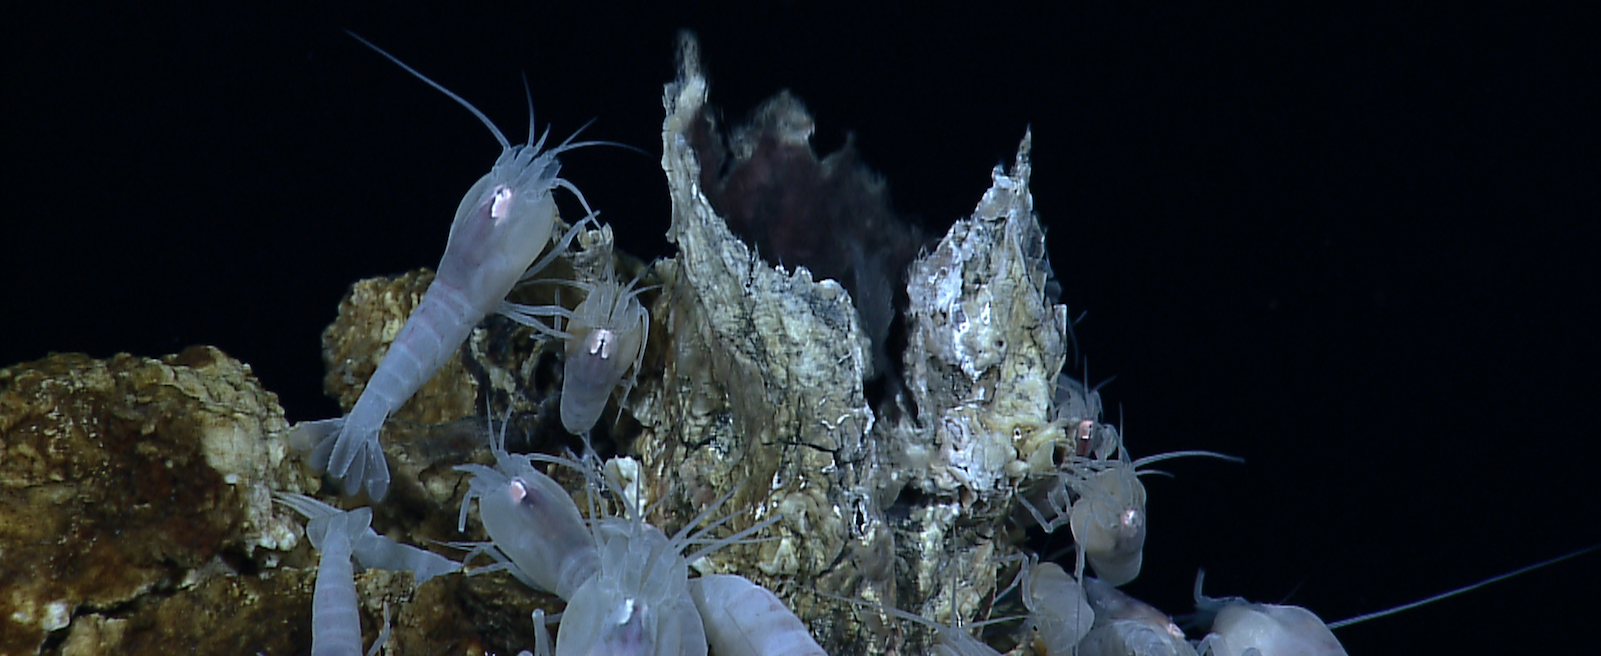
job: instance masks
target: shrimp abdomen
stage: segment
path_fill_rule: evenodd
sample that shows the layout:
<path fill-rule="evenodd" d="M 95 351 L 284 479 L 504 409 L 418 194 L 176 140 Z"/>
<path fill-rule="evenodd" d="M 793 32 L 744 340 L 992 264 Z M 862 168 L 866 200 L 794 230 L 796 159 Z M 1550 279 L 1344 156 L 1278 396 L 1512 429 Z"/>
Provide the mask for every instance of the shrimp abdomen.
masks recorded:
<path fill-rule="evenodd" d="M 717 656 L 826 656 L 826 652 L 815 642 L 805 625 L 770 591 L 738 575 L 704 575 L 689 582 L 691 596 L 702 618 L 708 642 Z"/>
<path fill-rule="evenodd" d="M 366 531 L 371 518 L 371 509 L 363 508 L 347 513 L 340 513 L 312 520 L 326 522 L 326 528 L 319 527 L 320 532 L 325 531 L 321 540 L 318 573 L 314 588 L 312 622 L 312 656 L 348 656 L 362 653 L 360 622 L 351 556 L 355 541 Z"/>
<path fill-rule="evenodd" d="M 346 494 L 353 495 L 365 486 L 371 499 L 380 500 L 386 495 L 390 477 L 379 441 L 379 434 L 386 419 L 407 400 L 445 364 L 472 329 L 483 317 L 456 288 L 436 277 L 389 348 L 340 430 L 326 464 L 329 474 L 343 481 Z"/>

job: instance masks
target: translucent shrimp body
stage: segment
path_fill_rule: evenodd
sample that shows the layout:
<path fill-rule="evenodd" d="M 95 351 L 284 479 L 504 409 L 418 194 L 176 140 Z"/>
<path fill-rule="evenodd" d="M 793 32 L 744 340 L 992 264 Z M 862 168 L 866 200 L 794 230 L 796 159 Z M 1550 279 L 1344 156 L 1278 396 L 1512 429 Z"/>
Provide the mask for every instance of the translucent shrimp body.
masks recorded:
<path fill-rule="evenodd" d="M 627 517 L 597 517 L 586 521 L 564 488 L 532 467 L 533 459 L 574 468 L 589 482 L 592 502 L 603 487 L 619 500 L 630 490 L 608 474 L 591 452 L 580 459 L 535 455 L 511 455 L 504 450 L 504 423 L 500 434 L 491 429 L 491 447 L 497 466 L 465 465 L 455 468 L 473 475 L 458 524 L 463 526 L 471 498 L 479 499 L 480 514 L 493 543 L 480 548 L 527 585 L 553 592 L 568 601 L 554 649 L 557 656 L 596 654 L 702 656 L 708 652 L 706 632 L 689 588 L 688 563 L 725 545 L 736 542 L 780 519 L 776 515 L 725 538 L 706 540 L 705 535 L 734 516 L 721 518 L 692 536 L 689 528 L 701 524 L 734 493 L 725 494 L 672 537 L 644 522 L 638 499 L 625 505 Z M 683 553 L 689 545 L 711 543 L 687 557 Z M 592 516 L 600 513 L 592 504 Z"/>
<path fill-rule="evenodd" d="M 593 283 L 584 301 L 575 309 L 573 318 L 568 324 L 568 332 L 573 336 L 567 342 L 561 406 L 561 415 L 564 427 L 574 434 L 589 430 L 598 420 L 613 389 L 622 384 L 624 396 L 633 385 L 631 379 L 625 384 L 625 377 L 631 369 L 637 375 L 648 339 L 649 316 L 637 298 L 642 290 L 634 289 L 635 280 L 625 287 L 610 279 Z"/>
<path fill-rule="evenodd" d="M 706 628 L 690 592 L 688 563 L 729 544 L 735 543 L 779 520 L 777 514 L 726 537 L 708 540 L 706 535 L 737 515 L 728 515 L 691 534 L 692 528 L 701 525 L 738 490 L 727 492 L 671 537 L 643 520 L 639 499 L 624 504 L 627 516 L 602 518 L 589 522 L 600 560 L 600 569 L 570 598 L 557 639 L 556 656 L 578 656 L 597 654 L 671 656 L 704 656 L 708 649 Z M 605 486 L 620 499 L 627 489 L 597 465 L 581 469 L 592 484 Z M 584 464 L 551 457 L 549 461 L 570 466 L 595 463 L 587 456 Z M 686 557 L 684 550 L 695 543 L 710 543 Z"/>
<path fill-rule="evenodd" d="M 569 433 L 582 434 L 590 430 L 599 419 L 614 390 L 621 385 L 623 397 L 627 395 L 640 368 L 649 336 L 649 314 L 637 297 L 650 288 L 636 288 L 638 277 L 624 286 L 608 268 L 604 276 L 595 281 L 559 281 L 585 291 L 585 299 L 571 311 L 558 307 L 529 306 L 507 302 L 501 305 L 500 312 L 509 318 L 565 342 L 565 360 L 560 407 L 563 426 Z M 552 329 L 537 317 L 563 317 L 566 321 L 565 330 Z"/>
<path fill-rule="evenodd" d="M 1022 598 L 1029 611 L 1028 625 L 1037 631 L 1045 645 L 1047 656 L 1066 656 L 1093 627 L 1094 613 L 1087 600 L 1084 588 L 1055 563 L 1046 562 L 1030 564 L 1022 579 Z"/>
<path fill-rule="evenodd" d="M 277 493 L 277 500 L 308 518 L 307 535 L 314 547 L 327 553 L 323 545 L 334 523 L 354 520 L 339 519 L 343 516 L 363 513 L 369 519 L 357 522 L 362 528 L 352 537 L 351 555 L 361 567 L 413 572 L 415 583 L 420 585 L 437 576 L 459 570 L 460 564 L 437 554 L 412 546 L 399 543 L 385 536 L 379 535 L 368 526 L 372 512 L 366 508 L 344 511 L 305 495 L 285 493 Z"/>
<path fill-rule="evenodd" d="M 467 108 L 489 128 L 504 149 L 491 170 L 471 187 L 458 207 L 436 277 L 396 338 L 347 417 L 300 425 L 298 443 L 315 445 L 311 462 L 343 481 L 345 493 L 355 495 L 363 486 L 374 501 L 384 498 L 391 478 L 378 439 L 383 422 L 437 372 L 484 317 L 494 311 L 548 243 L 557 212 L 551 193 L 559 186 L 584 199 L 574 186 L 559 177 L 560 165 L 555 155 L 593 142 L 573 143 L 571 138 L 553 149 L 543 150 L 548 131 L 534 141 L 535 128 L 530 118 L 529 144 L 513 145 L 477 108 L 365 40 L 365 44 Z"/>
<path fill-rule="evenodd" d="M 638 656 L 705 656 L 708 648 L 701 618 L 688 592 L 688 563 L 681 553 L 682 539 L 670 540 L 654 527 L 636 521 L 613 519 L 597 523 L 601 568 L 577 590 L 569 601 L 556 642 L 556 656 L 579 656 L 595 654 Z"/>
<path fill-rule="evenodd" d="M 358 596 L 355 588 L 353 559 L 361 560 L 364 551 L 371 558 L 375 541 L 383 540 L 369 528 L 373 512 L 367 507 L 347 512 L 338 510 L 305 496 L 279 493 L 277 500 L 311 518 L 306 527 L 307 537 L 319 551 L 319 565 L 313 596 L 312 621 L 312 656 L 358 656 L 362 654 Z M 373 656 L 388 638 L 387 606 L 384 630 L 365 656 Z"/>
<path fill-rule="evenodd" d="M 319 569 L 313 596 L 312 635 L 312 655 L 317 656 L 349 656 L 362 653 L 360 621 L 358 615 L 352 556 L 354 541 L 366 528 L 371 519 L 371 509 L 362 508 L 353 513 L 336 515 L 328 518 L 321 529 Z"/>
<path fill-rule="evenodd" d="M 704 625 L 707 639 L 714 653 L 720 656 L 828 656 L 810 634 L 806 626 L 783 603 L 774 593 L 738 575 L 714 575 L 702 575 L 689 581 L 690 593 Z"/>
<path fill-rule="evenodd" d="M 1131 467 L 1113 467 L 1086 474 L 1082 480 L 1081 495 L 1071 509 L 1071 526 L 1075 541 L 1080 546 L 1079 551 L 1100 578 L 1113 585 L 1120 585 L 1136 578 L 1142 565 L 1144 543 L 1146 536 L 1146 491 Z"/>
<path fill-rule="evenodd" d="M 480 517 L 494 546 L 483 548 L 526 584 L 570 600 L 579 588 L 599 570 L 599 555 L 591 533 L 573 500 L 561 485 L 533 467 L 528 456 L 508 454 L 503 448 L 504 424 L 501 433 L 492 432 L 491 448 L 498 464 L 494 468 L 478 465 L 462 465 L 455 468 L 473 475 L 461 509 L 458 528 L 463 530 L 470 501 L 478 498 Z"/>
<path fill-rule="evenodd" d="M 1079 645 L 1079 655 L 1087 656 L 1196 656 L 1196 651 L 1185 639 L 1183 631 L 1159 610 L 1122 592 L 1108 582 L 1092 577 L 1084 577 L 1084 588 L 1095 615 L 1093 627 Z"/>
<path fill-rule="evenodd" d="M 934 656 L 1000 656 L 999 652 L 968 632 L 965 628 L 959 625 L 944 625 L 924 617 L 897 608 L 813 590 L 816 594 L 921 625 L 935 631 L 935 643 L 929 652 Z M 977 627 L 1017 619 L 1010 617 L 971 623 L 967 627 Z M 953 608 L 952 616 L 960 618 Z M 954 598 L 954 583 L 951 589 Z"/>
<path fill-rule="evenodd" d="M 1045 512 L 1024 499 L 1023 506 L 1047 532 L 1052 532 L 1064 524 L 1070 524 L 1077 548 L 1077 575 L 1082 575 L 1086 562 L 1095 569 L 1096 576 L 1113 585 L 1121 585 L 1137 577 L 1143 561 L 1143 546 L 1146 536 L 1146 491 L 1138 477 L 1151 471 L 1138 468 L 1151 463 L 1174 458 L 1202 456 L 1240 462 L 1240 458 L 1204 451 L 1186 451 L 1161 454 L 1130 461 L 1126 451 L 1119 444 L 1115 458 L 1105 459 L 1070 456 L 1045 495 Z"/>
<path fill-rule="evenodd" d="M 1200 653 L 1219 656 L 1346 656 L 1346 652 L 1328 626 L 1312 612 L 1302 607 L 1251 603 L 1242 598 L 1213 598 L 1202 595 L 1204 571 L 1198 573 L 1194 591 L 1198 616 L 1211 619 L 1211 632 L 1200 641 L 1198 647 Z"/>
<path fill-rule="evenodd" d="M 1347 652 L 1320 618 L 1303 607 L 1248 603 L 1241 600 L 1226 602 L 1217 612 L 1212 632 L 1199 643 L 1199 653 L 1215 656 L 1248 656 L 1253 653 L 1259 656 L 1346 656 Z"/>
<path fill-rule="evenodd" d="M 1317 615 L 1303 607 L 1253 603 L 1239 597 L 1211 598 L 1202 593 L 1205 571 L 1198 572 L 1194 590 L 1198 624 L 1210 625 L 1210 632 L 1198 643 L 1199 652 L 1216 656 L 1343 656 L 1347 653 L 1332 633 L 1334 629 L 1391 615 L 1456 596 L 1504 580 L 1601 549 L 1601 545 L 1594 545 L 1422 599 L 1391 608 L 1325 624 Z"/>

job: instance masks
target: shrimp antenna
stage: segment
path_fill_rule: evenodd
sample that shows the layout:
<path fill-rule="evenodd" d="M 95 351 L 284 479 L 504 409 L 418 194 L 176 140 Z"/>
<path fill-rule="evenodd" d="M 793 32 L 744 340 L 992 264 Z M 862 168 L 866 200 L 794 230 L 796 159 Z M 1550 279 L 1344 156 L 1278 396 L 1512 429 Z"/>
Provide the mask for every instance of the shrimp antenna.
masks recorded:
<path fill-rule="evenodd" d="M 478 109 L 460 96 L 444 87 L 405 63 L 393 55 L 352 31 L 345 29 L 345 33 L 376 52 L 435 89 L 441 92 L 466 108 L 486 126 L 490 129 L 503 150 L 509 150 L 511 146 L 510 142 L 492 121 Z"/>
<path fill-rule="evenodd" d="M 551 150 L 550 154 L 556 154 L 582 147 L 600 145 L 617 147 L 636 152 L 647 156 L 651 154 L 642 149 L 618 142 L 598 140 L 586 141 L 574 143 L 574 139 L 598 119 L 598 117 L 587 121 L 570 135 L 567 139 Z"/>
<path fill-rule="evenodd" d="M 1330 630 L 1398 613 L 1474 590 L 1484 586 L 1583 555 L 1601 548 L 1601 544 L 1596 544 L 1572 552 L 1530 565 L 1465 586 L 1396 607 L 1333 622 L 1326 623 Z"/>
<path fill-rule="evenodd" d="M 530 121 L 528 135 L 528 140 L 533 140 L 537 130 L 537 126 L 531 92 L 531 88 L 525 70 L 521 75 L 524 86 Z M 543 136 L 539 141 L 543 143 Z"/>

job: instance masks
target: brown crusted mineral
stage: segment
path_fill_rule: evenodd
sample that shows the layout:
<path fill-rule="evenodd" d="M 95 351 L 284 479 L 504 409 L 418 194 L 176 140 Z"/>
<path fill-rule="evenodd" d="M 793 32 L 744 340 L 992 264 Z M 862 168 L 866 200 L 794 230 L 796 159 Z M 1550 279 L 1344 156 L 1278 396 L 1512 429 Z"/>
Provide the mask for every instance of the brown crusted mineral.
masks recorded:
<path fill-rule="evenodd" d="M 0 577 L 7 585 L 0 602 L 0 652 L 34 652 L 49 633 L 83 622 L 96 624 L 73 629 L 80 642 L 111 637 L 123 628 L 93 613 L 129 602 L 150 590 L 188 586 L 226 569 L 219 559 L 250 559 L 258 547 L 287 548 L 296 544 L 296 526 L 272 508 L 271 490 L 303 490 L 308 482 L 286 458 L 287 425 L 275 396 L 261 388 L 248 367 L 211 347 L 197 347 L 157 360 L 123 354 L 99 361 L 80 354 L 60 354 L 0 370 L 0 559 Z M 269 552 L 258 555 L 265 563 L 275 558 Z"/>

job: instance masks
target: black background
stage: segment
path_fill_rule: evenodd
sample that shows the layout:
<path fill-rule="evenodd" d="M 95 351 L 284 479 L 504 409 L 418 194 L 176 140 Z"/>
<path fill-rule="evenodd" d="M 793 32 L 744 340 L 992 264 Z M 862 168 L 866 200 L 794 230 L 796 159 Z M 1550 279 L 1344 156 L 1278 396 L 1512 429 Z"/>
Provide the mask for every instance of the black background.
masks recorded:
<path fill-rule="evenodd" d="M 1136 455 L 1199 447 L 1245 456 L 1245 467 L 1205 461 L 1171 463 L 1178 479 L 1148 478 L 1152 526 L 1143 575 L 1126 589 L 1173 612 L 1185 611 L 1195 568 L 1208 567 L 1208 592 L 1296 602 L 1332 620 L 1401 603 L 1601 540 L 1601 485 L 1595 448 L 1597 247 L 1596 23 L 1580 17 L 1461 8 L 1228 10 L 1146 2 L 1056 9 L 844 9 L 776 2 L 760 10 L 527 3 L 414 10 L 362 4 L 279 3 L 274 9 L 14 8 L 6 10 L 6 215 L 0 228 L 2 364 L 59 351 L 159 355 L 206 342 L 251 364 L 294 421 L 332 416 L 337 408 L 321 395 L 319 335 L 351 281 L 437 264 L 455 205 L 499 149 L 468 113 L 341 33 L 357 31 L 473 102 L 519 142 L 528 124 L 520 74 L 528 75 L 540 124 L 559 136 L 598 116 L 587 136 L 638 145 L 654 155 L 591 148 L 564 157 L 564 171 L 639 255 L 667 255 L 668 204 L 659 165 L 662 84 L 672 78 L 675 31 L 698 31 L 716 103 L 732 120 L 786 86 L 806 100 L 819 124 L 814 146 L 826 153 L 853 131 L 867 163 L 886 175 L 896 206 L 938 234 L 977 203 L 994 163 L 1010 162 L 1025 126 L 1035 129 L 1033 191 L 1068 305 L 1089 313 L 1077 330 L 1093 379 L 1118 376 L 1103 392 Z M 1601 553 L 1442 603 L 1338 632 L 1351 653 L 1527 653 L 1590 639 Z"/>

